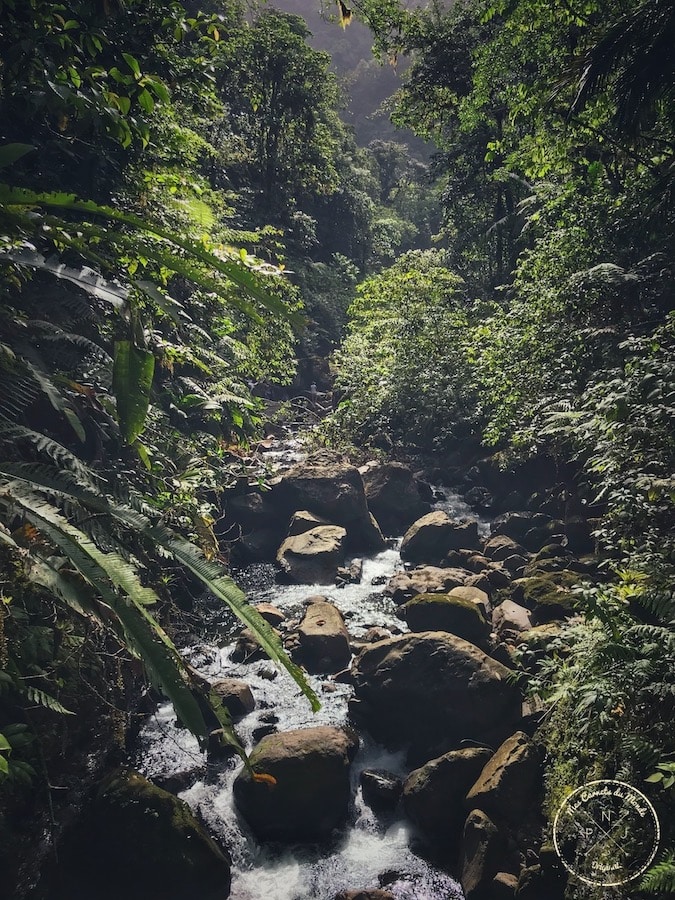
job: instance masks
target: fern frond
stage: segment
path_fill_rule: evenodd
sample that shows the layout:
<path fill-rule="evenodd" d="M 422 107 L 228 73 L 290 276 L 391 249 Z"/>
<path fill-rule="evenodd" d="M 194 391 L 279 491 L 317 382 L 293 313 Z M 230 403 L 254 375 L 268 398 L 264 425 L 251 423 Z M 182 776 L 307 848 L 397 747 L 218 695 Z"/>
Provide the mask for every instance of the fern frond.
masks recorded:
<path fill-rule="evenodd" d="M 31 686 L 26 686 L 23 691 L 29 701 L 63 715 L 74 715 L 74 713 L 66 708 L 55 698 L 46 692 Z"/>
<path fill-rule="evenodd" d="M 0 425 L 0 444 L 14 445 L 17 440 L 26 440 L 32 444 L 39 453 L 43 454 L 53 461 L 56 466 L 66 470 L 72 472 L 85 482 L 93 486 L 98 478 L 78 457 L 60 443 L 42 433 L 21 425 Z"/>
<path fill-rule="evenodd" d="M 650 868 L 641 882 L 640 889 L 648 893 L 663 897 L 670 895 L 675 894 L 675 853 L 670 853 L 665 859 Z"/>

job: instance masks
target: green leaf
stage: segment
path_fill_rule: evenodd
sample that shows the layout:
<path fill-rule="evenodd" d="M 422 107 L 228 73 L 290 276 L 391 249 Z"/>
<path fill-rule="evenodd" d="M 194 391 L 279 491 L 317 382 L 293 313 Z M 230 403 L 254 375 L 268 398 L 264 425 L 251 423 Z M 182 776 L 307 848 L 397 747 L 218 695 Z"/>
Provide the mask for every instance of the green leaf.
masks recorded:
<path fill-rule="evenodd" d="M 121 503 L 115 503 L 79 483 L 72 473 L 65 472 L 51 473 L 45 466 L 21 463 L 1 463 L 0 471 L 31 486 L 65 498 L 75 499 L 95 511 L 109 514 L 134 531 L 153 541 L 186 567 L 216 596 L 227 604 L 238 618 L 250 629 L 267 655 L 286 669 L 308 699 L 314 712 L 320 708 L 319 700 L 306 679 L 302 670 L 289 659 L 276 632 L 247 601 L 243 593 L 219 563 L 207 561 L 196 547 L 165 526 L 154 525 L 144 513 Z M 11 484 L 7 489 L 13 496 L 16 492 L 16 488 Z"/>
<path fill-rule="evenodd" d="M 12 746 L 4 735 L 4 734 L 0 733 L 0 751 L 8 750 L 11 752 Z"/>
<path fill-rule="evenodd" d="M 14 163 L 28 153 L 36 149 L 33 145 L 18 143 L 11 143 L 0 146 L 0 169 L 6 168 Z"/>
<path fill-rule="evenodd" d="M 32 686 L 28 686 L 25 690 L 26 695 L 31 702 L 63 715 L 74 715 L 76 714 L 67 709 L 55 698 L 49 694 Z"/>
<path fill-rule="evenodd" d="M 155 102 L 151 94 L 147 89 L 143 88 L 139 93 L 137 98 L 140 105 L 146 113 L 150 114 L 154 111 Z"/>
<path fill-rule="evenodd" d="M 150 88 L 158 99 L 162 102 L 167 104 L 170 103 L 170 96 L 167 88 L 163 81 L 158 78 L 147 76 L 146 81 Z"/>
<path fill-rule="evenodd" d="M 123 52 L 122 55 L 125 61 L 133 73 L 135 77 L 140 77 L 141 73 L 140 67 L 138 61 L 130 54 L 126 52 Z"/>
<path fill-rule="evenodd" d="M 0 774 L 7 775 L 9 771 L 9 766 L 8 762 L 6 758 L 0 754 Z"/>
<path fill-rule="evenodd" d="M 653 783 L 657 783 L 663 780 L 664 776 L 661 772 L 652 773 L 652 774 L 644 779 L 646 782 Z"/>
<path fill-rule="evenodd" d="M 116 399 L 118 420 L 122 434 L 128 443 L 132 445 L 143 430 L 149 406 L 149 398 L 155 367 L 155 358 L 151 352 L 138 347 L 130 341 L 117 341 L 115 345 L 113 375 L 113 390 Z"/>

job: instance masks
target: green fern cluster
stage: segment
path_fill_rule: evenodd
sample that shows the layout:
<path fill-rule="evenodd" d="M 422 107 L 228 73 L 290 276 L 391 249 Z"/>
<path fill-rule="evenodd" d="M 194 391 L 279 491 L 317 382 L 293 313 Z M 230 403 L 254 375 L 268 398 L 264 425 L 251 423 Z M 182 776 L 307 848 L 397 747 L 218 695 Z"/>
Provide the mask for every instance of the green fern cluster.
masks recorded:
<path fill-rule="evenodd" d="M 208 715 L 190 672 L 157 617 L 162 604 L 141 573 L 158 570 L 160 557 L 180 565 L 227 605 L 252 630 L 269 656 L 287 668 L 316 709 L 318 702 L 300 670 L 288 659 L 275 632 L 253 609 L 215 558 L 219 551 L 204 514 L 195 525 L 201 546 L 190 543 L 173 528 L 160 489 L 170 459 L 151 450 L 163 432 L 150 403 L 157 398 L 157 363 L 210 375 L 229 366 L 210 346 L 214 337 L 202 329 L 199 351 L 188 307 L 170 295 L 166 285 L 170 276 L 187 279 L 229 309 L 260 323 L 265 313 L 290 322 L 295 313 L 278 294 L 256 258 L 183 235 L 109 207 L 57 193 L 43 193 L 0 185 L 0 222 L 6 227 L 0 262 L 5 264 L 1 315 L 5 324 L 0 358 L 0 541 L 21 563 L 22 577 L 52 594 L 63 607 L 142 660 L 153 682 L 171 699 L 181 720 L 205 743 L 214 723 L 245 759 L 226 712 L 218 706 Z M 247 409 L 252 404 L 220 380 L 215 394 L 187 374 L 173 380 L 172 396 L 185 408 Z M 22 666 L 9 666 L 4 673 L 16 697 L 66 716 L 70 711 L 45 686 L 29 682 Z M 45 278 L 54 278 L 66 311 L 48 319 L 35 288 L 51 284 Z M 171 338 L 149 337 L 148 325 L 171 322 Z M 17 158 L 17 147 L 0 148 L 0 165 Z M 39 635 L 34 624 L 22 632 L 22 646 Z M 138 277 L 139 264 L 156 280 Z M 220 344 L 236 348 L 236 342 L 223 335 Z M 21 611 L 10 603 L 9 616 L 16 617 Z M 67 311 L 74 303 L 78 316 Z"/>

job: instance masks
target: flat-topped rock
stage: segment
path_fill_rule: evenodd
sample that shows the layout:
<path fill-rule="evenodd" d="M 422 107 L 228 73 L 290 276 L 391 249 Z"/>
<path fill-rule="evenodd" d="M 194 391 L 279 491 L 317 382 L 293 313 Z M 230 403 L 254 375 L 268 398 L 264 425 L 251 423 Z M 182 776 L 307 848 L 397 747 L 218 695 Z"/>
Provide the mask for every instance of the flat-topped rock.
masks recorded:
<path fill-rule="evenodd" d="M 414 563 L 435 563 L 443 559 L 449 551 L 463 549 L 478 549 L 477 523 L 474 521 L 465 523 L 452 520 L 444 511 L 436 510 L 425 515 L 412 524 L 404 536 L 401 546 L 401 559 Z"/>
<path fill-rule="evenodd" d="M 429 593 L 417 595 L 405 603 L 403 608 L 408 626 L 413 632 L 432 631 L 442 631 L 451 633 L 468 641 L 479 644 L 487 638 L 490 628 L 479 606 L 470 599 L 450 594 L 434 594 Z"/>
<path fill-rule="evenodd" d="M 334 583 L 338 568 L 343 561 L 346 530 L 342 527 L 334 525 L 322 525 L 285 539 L 278 550 L 276 559 L 284 578 L 295 583 L 318 584 Z"/>
<path fill-rule="evenodd" d="M 309 604 L 298 630 L 300 647 L 299 654 L 300 660 L 310 673 L 336 673 L 347 666 L 351 657 L 348 633 L 341 612 L 323 596 L 309 597 Z"/>
<path fill-rule="evenodd" d="M 458 568 L 444 568 L 432 566 L 424 566 L 408 571 L 398 573 L 391 578 L 383 591 L 392 597 L 395 603 L 400 604 L 418 594 L 431 593 L 447 593 L 454 588 L 463 586 L 467 580 L 473 576 L 466 570 Z"/>

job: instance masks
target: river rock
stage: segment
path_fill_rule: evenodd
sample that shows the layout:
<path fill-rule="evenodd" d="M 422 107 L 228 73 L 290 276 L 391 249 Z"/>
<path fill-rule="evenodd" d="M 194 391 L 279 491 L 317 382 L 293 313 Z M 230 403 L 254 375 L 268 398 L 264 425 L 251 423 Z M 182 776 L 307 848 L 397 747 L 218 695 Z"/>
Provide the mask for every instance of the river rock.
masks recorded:
<path fill-rule="evenodd" d="M 487 619 L 490 613 L 490 600 L 487 592 L 472 585 L 465 585 L 451 589 L 447 594 L 451 597 L 456 597 L 470 601 L 480 609 L 486 619 Z"/>
<path fill-rule="evenodd" d="M 233 662 L 244 663 L 249 663 L 263 659 L 268 659 L 267 655 L 258 642 L 253 632 L 250 629 L 244 628 L 238 637 L 230 657 Z"/>
<path fill-rule="evenodd" d="M 526 608 L 511 600 L 507 599 L 497 606 L 494 610 L 492 616 L 493 629 L 498 633 L 505 631 L 510 631 L 523 632 L 528 630 L 532 627 L 532 623 L 530 613 Z"/>
<path fill-rule="evenodd" d="M 502 867 L 503 855 L 503 842 L 495 825 L 486 814 L 479 810 L 472 810 L 465 822 L 462 840 L 462 849 L 460 869 L 460 880 L 466 900 L 492 900 L 492 881 Z"/>
<path fill-rule="evenodd" d="M 226 493 L 224 506 L 224 519 L 213 526 L 217 537 L 231 541 L 234 534 L 239 538 L 233 546 L 233 552 L 238 562 L 247 563 L 272 560 L 276 550 L 284 535 L 284 520 L 279 518 L 272 504 L 258 491 L 239 494 Z"/>
<path fill-rule="evenodd" d="M 456 568 L 443 568 L 432 566 L 417 567 L 410 571 L 398 573 L 391 578 L 384 589 L 384 593 L 391 596 L 395 603 L 401 604 L 418 594 L 431 593 L 447 593 L 454 588 L 463 586 L 472 574 L 465 570 Z"/>
<path fill-rule="evenodd" d="M 571 616 L 574 612 L 573 597 L 570 588 L 578 582 L 579 578 L 577 574 L 566 571 L 544 574 L 517 579 L 512 584 L 512 593 L 513 599 L 518 601 L 531 610 L 531 618 L 534 625 L 543 624 Z"/>
<path fill-rule="evenodd" d="M 277 562 L 285 578 L 295 583 L 318 584 L 334 583 L 338 568 L 343 559 L 346 530 L 340 526 L 330 525 L 322 525 L 285 539 L 277 552 Z"/>
<path fill-rule="evenodd" d="M 446 632 L 421 632 L 397 637 L 365 647 L 358 656 L 352 668 L 356 700 L 351 706 L 353 713 L 377 740 L 394 749 L 411 745 L 411 759 L 428 759 L 435 747 L 441 753 L 453 748 L 464 738 L 491 743 L 497 734 L 509 733 L 521 714 L 521 699 L 518 689 L 510 680 L 510 672 L 472 644 Z"/>
<path fill-rule="evenodd" d="M 228 711 L 233 719 L 239 719 L 251 712 L 255 707 L 255 701 L 249 685 L 245 681 L 238 679 L 229 678 L 218 680 L 210 686 L 210 691 Z"/>
<path fill-rule="evenodd" d="M 255 605 L 256 610 L 267 622 L 273 626 L 280 625 L 286 618 L 284 613 L 274 605 L 266 602 L 262 602 Z"/>
<path fill-rule="evenodd" d="M 432 760 L 410 773 L 403 786 L 403 803 L 406 814 L 419 828 L 428 842 L 452 857 L 466 817 L 464 802 L 467 793 L 491 756 L 491 750 L 479 748 L 468 748 L 450 752 Z"/>
<path fill-rule="evenodd" d="M 593 535 L 593 529 L 590 523 L 585 519 L 581 517 L 572 517 L 567 519 L 564 526 L 564 533 L 567 539 L 567 549 L 573 553 L 581 555 L 594 552 L 596 541 Z"/>
<path fill-rule="evenodd" d="M 310 673 L 335 673 L 345 668 L 349 663 L 351 656 L 348 633 L 340 611 L 324 597 L 309 597 L 309 604 L 298 630 L 300 648 L 299 653 L 300 660 Z"/>
<path fill-rule="evenodd" d="M 515 825 L 521 824 L 524 818 L 536 811 L 542 784 L 542 778 L 540 754 L 528 736 L 520 730 L 514 734 L 503 743 L 485 766 L 476 782 L 469 791 L 466 800 L 467 808 L 484 810 L 495 822 L 509 822 Z"/>
<path fill-rule="evenodd" d="M 350 797 L 350 766 L 358 747 L 358 738 L 351 730 L 327 726 L 321 726 L 283 732 L 263 738 L 250 754 L 250 761 L 254 772 L 269 775 L 276 779 L 276 784 L 254 781 L 248 770 L 243 769 L 234 781 L 234 797 L 238 809 L 259 840 L 315 842 L 327 838 L 346 818 Z"/>
<path fill-rule="evenodd" d="M 387 771 L 371 769 L 364 769 L 361 773 L 360 780 L 364 801 L 372 808 L 376 810 L 394 810 L 402 793 L 402 779 Z"/>
<path fill-rule="evenodd" d="M 492 896 L 493 900 L 513 900 L 518 883 L 518 878 L 513 874 L 505 872 L 498 872 L 492 883 Z"/>
<path fill-rule="evenodd" d="M 533 865 L 521 870 L 518 880 L 515 895 L 516 900 L 540 900 L 544 898 L 548 900 L 564 900 L 567 879 L 562 871 L 545 871 L 541 865 Z"/>
<path fill-rule="evenodd" d="M 413 632 L 434 631 L 448 632 L 473 643 L 483 642 L 488 636 L 490 628 L 481 610 L 472 600 L 450 594 L 427 594 L 419 594 L 405 603 L 403 608 L 408 626 Z"/>
<path fill-rule="evenodd" d="M 503 534 L 491 537 L 485 544 L 483 551 L 484 555 L 494 562 L 499 562 L 504 560 L 513 555 L 517 555 L 526 558 L 528 553 L 523 547 L 511 538 Z"/>
<path fill-rule="evenodd" d="M 375 552 L 384 549 L 385 543 L 379 528 L 368 509 L 363 482 L 358 469 L 341 459 L 337 454 L 321 451 L 289 470 L 272 488 L 272 501 L 280 514 L 288 518 L 297 510 L 306 510 L 346 529 L 349 546 Z"/>
<path fill-rule="evenodd" d="M 305 509 L 294 512 L 291 518 L 288 529 L 287 536 L 290 537 L 302 534 L 318 526 L 331 524 L 322 518 L 313 514 Z"/>
<path fill-rule="evenodd" d="M 536 524 L 541 520 L 536 518 L 542 514 L 524 511 L 522 512 L 508 512 L 495 517 L 490 526 L 491 536 L 505 535 L 517 542 L 522 543 L 526 533 Z M 547 521 L 551 518 L 546 516 L 543 518 Z"/>
<path fill-rule="evenodd" d="M 51 896 L 56 900 L 90 897 L 100 900 L 145 900 L 149 897 L 161 897 L 165 900 L 183 900 L 187 897 L 198 897 L 202 900 L 225 900 L 230 894 L 230 860 L 208 835 L 184 801 L 154 785 L 136 771 L 123 769 L 116 772 L 105 780 L 74 826 L 67 832 L 59 849 L 59 885 Z"/>
<path fill-rule="evenodd" d="M 352 560 L 348 566 L 338 567 L 336 578 L 336 583 L 338 587 L 342 587 L 348 584 L 360 584 L 363 574 L 363 559 L 357 558 Z"/>
<path fill-rule="evenodd" d="M 422 499 L 412 472 L 407 466 L 396 462 L 372 464 L 361 469 L 368 506 L 385 535 L 402 535 L 413 523 L 417 519 L 430 511 L 430 504 Z"/>
<path fill-rule="evenodd" d="M 450 550 L 478 549 L 478 535 L 476 522 L 461 523 L 453 520 L 444 511 L 436 510 L 423 516 L 412 524 L 405 534 L 401 546 L 401 559 L 414 563 L 434 563 L 443 559 Z"/>

